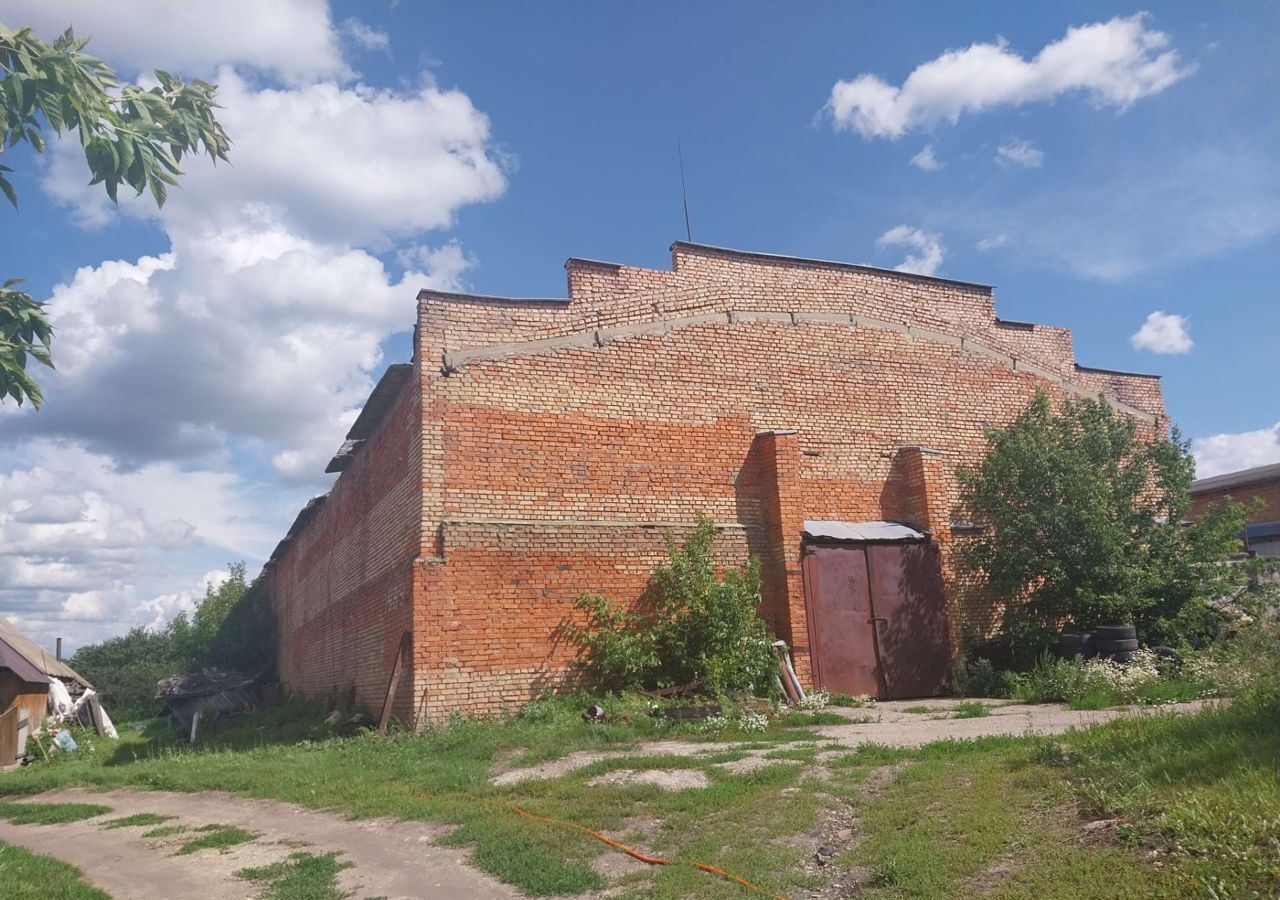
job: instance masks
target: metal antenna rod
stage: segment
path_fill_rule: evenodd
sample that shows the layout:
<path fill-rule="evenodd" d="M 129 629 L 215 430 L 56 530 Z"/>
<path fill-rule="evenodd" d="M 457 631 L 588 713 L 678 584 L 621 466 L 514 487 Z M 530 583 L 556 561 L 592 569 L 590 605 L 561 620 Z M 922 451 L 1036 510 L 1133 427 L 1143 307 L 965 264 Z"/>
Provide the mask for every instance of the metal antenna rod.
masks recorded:
<path fill-rule="evenodd" d="M 679 139 L 677 144 L 681 181 L 683 205 L 686 226 L 687 240 L 692 244 L 692 240 L 686 187 L 681 144 Z"/>

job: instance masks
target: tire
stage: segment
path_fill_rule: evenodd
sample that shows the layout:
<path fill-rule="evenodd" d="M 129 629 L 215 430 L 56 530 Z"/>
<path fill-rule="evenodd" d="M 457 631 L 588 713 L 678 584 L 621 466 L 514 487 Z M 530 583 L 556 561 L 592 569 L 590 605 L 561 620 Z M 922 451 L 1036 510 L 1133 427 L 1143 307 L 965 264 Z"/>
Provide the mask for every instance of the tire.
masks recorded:
<path fill-rule="evenodd" d="M 1136 629 L 1134 625 L 1099 625 L 1094 632 L 1095 639 L 1100 643 L 1110 641 L 1136 639 Z"/>
<path fill-rule="evenodd" d="M 1074 633 L 1061 633 L 1059 637 L 1059 654 L 1062 658 L 1067 659 L 1086 655 L 1089 638 L 1088 634 Z"/>
<path fill-rule="evenodd" d="M 1109 655 L 1109 659 L 1121 664 L 1128 664 L 1137 656 L 1137 651 L 1119 651 Z"/>
<path fill-rule="evenodd" d="M 1105 656 L 1120 652 L 1129 652 L 1136 651 L 1139 646 L 1137 639 L 1127 639 L 1123 640 L 1096 640 L 1096 647 L 1098 654 Z"/>

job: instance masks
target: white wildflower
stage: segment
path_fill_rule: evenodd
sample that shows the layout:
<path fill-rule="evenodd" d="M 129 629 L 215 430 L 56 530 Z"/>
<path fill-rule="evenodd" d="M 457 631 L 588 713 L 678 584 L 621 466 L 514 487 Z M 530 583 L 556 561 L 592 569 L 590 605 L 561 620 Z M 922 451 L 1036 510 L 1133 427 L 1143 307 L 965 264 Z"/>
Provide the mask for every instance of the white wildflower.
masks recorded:
<path fill-rule="evenodd" d="M 802 710 L 813 711 L 818 711 L 824 709 L 830 702 L 830 694 L 824 690 L 816 690 L 808 693 L 797 703 L 797 707 Z"/>

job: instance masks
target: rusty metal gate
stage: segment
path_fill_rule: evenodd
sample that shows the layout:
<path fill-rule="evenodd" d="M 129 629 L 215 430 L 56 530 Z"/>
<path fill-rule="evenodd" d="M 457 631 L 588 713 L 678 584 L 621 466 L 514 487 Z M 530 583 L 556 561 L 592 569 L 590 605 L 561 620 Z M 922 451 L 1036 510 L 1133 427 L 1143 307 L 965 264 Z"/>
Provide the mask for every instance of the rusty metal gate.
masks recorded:
<path fill-rule="evenodd" d="M 806 543 L 803 554 L 803 572 L 814 673 L 817 685 L 829 691 L 888 699 L 935 696 L 945 689 L 951 663 L 947 614 L 936 545 L 926 541 L 880 543 L 868 542 Z"/>

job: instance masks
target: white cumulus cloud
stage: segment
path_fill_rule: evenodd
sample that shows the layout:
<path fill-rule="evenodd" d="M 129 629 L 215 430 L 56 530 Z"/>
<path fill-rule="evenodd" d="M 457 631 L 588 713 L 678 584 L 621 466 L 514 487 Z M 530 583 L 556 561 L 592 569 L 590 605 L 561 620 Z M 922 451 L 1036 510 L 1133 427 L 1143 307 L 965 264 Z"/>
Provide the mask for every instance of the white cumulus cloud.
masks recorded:
<path fill-rule="evenodd" d="M 932 144 L 927 145 L 911 159 L 911 164 L 924 171 L 931 172 L 937 171 L 944 167 L 944 163 L 937 159 Z"/>
<path fill-rule="evenodd" d="M 20 23 L 32 26 L 43 38 L 50 39 L 72 25 L 79 36 L 92 38 L 89 50 L 129 75 L 158 68 L 172 70 L 188 76 L 209 76 L 226 63 L 273 74 L 293 84 L 320 78 L 349 76 L 351 71 L 341 56 L 339 41 L 325 0 L 219 0 L 215 2 L 170 2 L 166 0 L 113 0 L 99 3 L 82 0 L 4 0 L 4 20 L 12 26 Z"/>
<path fill-rule="evenodd" d="M 998 146 L 995 159 L 999 163 L 1007 166 L 1012 165 L 1027 168 L 1039 168 L 1043 163 L 1045 154 L 1030 141 L 1015 138 L 1003 142 Z"/>
<path fill-rule="evenodd" d="M 1131 336 L 1130 341 L 1134 349 L 1147 350 L 1160 354 L 1185 354 L 1191 351 L 1193 344 L 1189 331 L 1189 321 L 1186 317 L 1157 310 L 1150 313 L 1139 330 Z"/>
<path fill-rule="evenodd" d="M 896 139 L 908 132 L 957 122 L 962 115 L 979 113 L 1000 107 L 1051 101 L 1064 94 L 1081 93 L 1095 106 L 1123 110 L 1139 100 L 1157 94 L 1194 72 L 1194 66 L 1183 66 L 1166 33 L 1150 29 L 1146 13 L 1068 29 L 1064 37 L 1047 45 L 1029 60 L 1012 51 L 1003 38 L 947 52 L 915 68 L 898 87 L 869 72 L 834 85 L 825 109 L 838 129 L 854 130 L 865 137 Z"/>
<path fill-rule="evenodd" d="M 494 143 L 487 118 L 460 88 L 440 86 L 426 74 L 391 89 L 362 84 L 343 61 L 339 47 L 380 48 L 378 32 L 334 25 L 323 2 L 167 4 L 128 0 L 119 4 L 19 3 L 4 7 L 4 21 L 71 22 L 96 38 L 90 47 L 127 71 L 155 66 L 214 77 L 220 88 L 218 114 L 233 142 L 228 166 L 185 158 L 184 175 L 161 211 L 147 197 L 110 206 L 99 186 L 90 189 L 82 152 L 75 142 L 55 144 L 41 173 L 42 188 L 85 226 L 153 224 L 162 242 L 148 253 L 83 266 L 54 286 L 44 298 L 54 327 L 57 370 L 40 375 L 47 403 L 40 411 L 0 403 L 0 609 L 37 635 L 64 634 L 74 643 L 111 636 L 137 624 L 158 625 L 195 602 L 225 562 L 263 560 L 305 499 L 332 480 L 322 471 L 386 365 L 384 342 L 411 329 L 420 287 L 457 288 L 475 260 L 447 233 L 460 209 L 504 194 L 509 157 Z"/>
<path fill-rule="evenodd" d="M 1253 431 L 1231 434 L 1223 433 L 1195 439 L 1191 442 L 1191 450 L 1196 460 L 1196 476 L 1200 478 L 1272 464 L 1280 463 L 1280 421 L 1273 426 Z"/>
<path fill-rule="evenodd" d="M 182 608 L 189 609 L 204 587 L 187 589 L 197 571 L 211 577 L 210 565 L 266 553 L 279 535 L 272 504 L 294 504 L 304 492 L 282 493 L 268 485 L 250 483 L 231 471 L 198 470 L 168 462 L 153 462 L 128 472 L 120 470 L 110 456 L 88 452 L 73 442 L 37 439 L 24 442 L 8 472 L 0 472 L 0 609 L 39 639 L 66 636 L 74 645 L 141 625 L 161 624 Z"/>
<path fill-rule="evenodd" d="M 185 175 L 161 211 L 145 196 L 124 201 L 119 208 L 127 215 L 150 218 L 189 230 L 238 227 L 247 216 L 271 218 L 297 234 L 360 245 L 379 243 L 423 230 L 449 227 L 458 208 L 499 197 L 507 187 L 500 154 L 492 145 L 488 120 L 461 90 L 445 90 L 428 81 L 418 88 L 403 92 L 325 82 L 291 89 L 257 88 L 228 68 L 218 74 L 220 119 L 233 141 L 229 165 L 214 166 L 199 158 L 184 161 Z M 88 187 L 88 171 L 77 140 L 65 140 L 57 146 L 43 182 L 46 192 L 70 207 L 90 227 L 111 221 L 118 213 L 99 186 Z"/>
<path fill-rule="evenodd" d="M 945 249 L 938 234 L 926 232 L 920 229 L 903 224 L 894 227 L 882 235 L 877 241 L 877 247 L 881 249 L 897 247 L 905 247 L 916 252 L 909 252 L 904 260 L 894 268 L 898 271 L 922 275 L 934 275 L 940 266 L 945 256 Z"/>
<path fill-rule="evenodd" d="M 977 250 L 981 252 L 986 252 L 1006 246 L 1011 240 L 1010 236 L 1006 233 L 999 233 L 978 240 L 975 245 Z"/>

